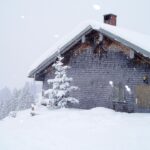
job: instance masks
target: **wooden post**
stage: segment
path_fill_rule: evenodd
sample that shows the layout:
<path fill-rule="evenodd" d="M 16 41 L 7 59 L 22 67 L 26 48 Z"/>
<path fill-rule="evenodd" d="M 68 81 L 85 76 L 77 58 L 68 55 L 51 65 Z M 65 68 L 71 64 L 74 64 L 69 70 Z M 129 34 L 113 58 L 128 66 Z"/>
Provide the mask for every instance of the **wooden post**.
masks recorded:
<path fill-rule="evenodd" d="M 84 43 L 86 42 L 86 40 L 85 35 L 83 35 L 81 40 L 83 44 Z"/>
<path fill-rule="evenodd" d="M 99 41 L 102 42 L 103 40 L 103 36 L 100 32 L 99 34 Z"/>
<path fill-rule="evenodd" d="M 129 53 L 130 57 L 129 55 L 130 59 L 132 59 L 134 58 L 134 52 L 131 48 L 130 51 L 130 55 Z"/>

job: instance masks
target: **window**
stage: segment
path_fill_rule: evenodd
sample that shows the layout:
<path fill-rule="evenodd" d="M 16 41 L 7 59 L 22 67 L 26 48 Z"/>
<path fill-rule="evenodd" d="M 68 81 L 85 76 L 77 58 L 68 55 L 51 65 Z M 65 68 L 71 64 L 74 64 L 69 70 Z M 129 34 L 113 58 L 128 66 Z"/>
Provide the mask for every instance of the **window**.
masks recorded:
<path fill-rule="evenodd" d="M 124 89 L 123 84 L 119 82 L 119 84 L 114 85 L 113 90 L 113 101 L 124 102 L 125 98 L 124 100 Z"/>

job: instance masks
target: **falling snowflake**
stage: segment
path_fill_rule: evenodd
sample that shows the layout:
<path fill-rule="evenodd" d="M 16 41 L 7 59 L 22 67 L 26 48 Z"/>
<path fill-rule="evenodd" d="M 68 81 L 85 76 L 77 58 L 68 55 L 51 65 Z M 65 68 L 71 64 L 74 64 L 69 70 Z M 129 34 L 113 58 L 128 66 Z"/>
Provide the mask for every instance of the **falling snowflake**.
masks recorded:
<path fill-rule="evenodd" d="M 114 86 L 113 81 L 109 81 L 110 86 L 113 87 Z"/>
<path fill-rule="evenodd" d="M 130 93 L 128 94 L 131 94 L 131 90 L 129 86 L 127 85 L 125 85 L 126 91 Z"/>
<path fill-rule="evenodd" d="M 21 19 L 24 19 L 25 17 L 26 16 L 21 16 Z"/>
<path fill-rule="evenodd" d="M 59 38 L 60 37 L 59 34 L 55 34 L 53 37 L 55 38 Z"/>
<path fill-rule="evenodd" d="M 93 9 L 98 11 L 99 10 L 101 9 L 100 5 L 98 4 L 93 4 Z"/>

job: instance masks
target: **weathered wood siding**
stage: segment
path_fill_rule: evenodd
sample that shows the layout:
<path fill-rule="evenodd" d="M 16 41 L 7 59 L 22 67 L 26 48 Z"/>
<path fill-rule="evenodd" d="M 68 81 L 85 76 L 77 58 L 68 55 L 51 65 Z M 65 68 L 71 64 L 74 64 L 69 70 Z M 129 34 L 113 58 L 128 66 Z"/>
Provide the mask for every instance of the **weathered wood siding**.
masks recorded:
<path fill-rule="evenodd" d="M 143 76 L 147 75 L 150 77 L 150 65 L 135 62 L 135 60 L 130 59 L 129 56 L 130 49 L 127 48 L 117 43 L 113 42 L 107 47 L 106 52 L 101 53 L 93 53 L 95 49 L 95 46 L 90 46 L 86 47 L 86 46 L 82 48 L 82 52 L 80 54 L 76 54 L 77 48 L 75 49 L 67 63 L 72 68 L 68 70 L 68 75 L 74 79 L 73 84 L 79 87 L 80 89 L 71 94 L 79 99 L 80 103 L 75 105 L 68 105 L 71 107 L 75 107 L 79 108 L 88 109 L 100 106 L 114 109 L 120 111 L 134 112 L 143 111 L 149 111 L 149 109 L 146 109 L 136 104 L 137 96 L 134 88 L 138 85 L 146 85 L 143 82 Z M 113 86 L 112 88 L 108 81 L 113 81 L 114 84 L 122 84 L 124 88 L 124 101 L 120 102 L 113 102 Z M 49 69 L 49 72 L 45 76 L 43 84 L 43 89 L 45 90 L 48 88 L 47 79 L 54 77 L 53 70 Z M 124 85 L 128 85 L 131 89 L 131 93 L 127 92 Z"/>

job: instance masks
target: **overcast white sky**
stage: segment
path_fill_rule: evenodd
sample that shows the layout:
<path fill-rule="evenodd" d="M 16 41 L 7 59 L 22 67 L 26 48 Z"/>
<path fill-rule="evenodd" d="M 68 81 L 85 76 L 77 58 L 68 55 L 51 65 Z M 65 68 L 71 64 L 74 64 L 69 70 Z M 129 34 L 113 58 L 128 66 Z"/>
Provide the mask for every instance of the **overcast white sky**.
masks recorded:
<path fill-rule="evenodd" d="M 0 88 L 7 86 L 11 88 L 17 87 L 21 87 L 27 79 L 27 75 L 28 69 L 32 63 L 54 43 L 59 39 L 76 27 L 80 22 L 91 19 L 101 22 L 103 14 L 110 13 L 115 13 L 118 17 L 118 26 L 120 26 L 140 32 L 146 34 L 150 34 L 150 0 L 0 0 Z"/>

